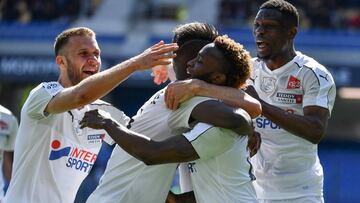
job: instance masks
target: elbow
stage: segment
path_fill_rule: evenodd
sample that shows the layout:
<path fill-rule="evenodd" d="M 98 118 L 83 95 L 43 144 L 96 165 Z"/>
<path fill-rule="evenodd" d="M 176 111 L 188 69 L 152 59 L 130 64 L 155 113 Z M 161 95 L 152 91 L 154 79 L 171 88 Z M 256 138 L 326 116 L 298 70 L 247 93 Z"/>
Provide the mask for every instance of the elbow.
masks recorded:
<path fill-rule="evenodd" d="M 250 133 L 253 131 L 252 120 L 251 116 L 249 113 L 242 109 L 237 109 L 236 112 L 235 116 L 230 123 L 231 127 L 229 128 L 236 128 L 243 129 L 245 135 L 246 134 Z"/>
<path fill-rule="evenodd" d="M 320 123 L 316 124 L 315 124 L 313 128 L 314 130 L 311 131 L 311 135 L 308 136 L 312 139 L 309 139 L 310 142 L 314 144 L 319 144 L 321 140 L 322 140 L 325 135 L 326 128 L 325 127 L 325 126 Z"/>
<path fill-rule="evenodd" d="M 321 140 L 322 140 L 325 135 L 325 131 L 321 130 L 316 130 L 316 131 L 313 135 L 311 140 L 309 141 L 314 144 L 319 144 Z"/>

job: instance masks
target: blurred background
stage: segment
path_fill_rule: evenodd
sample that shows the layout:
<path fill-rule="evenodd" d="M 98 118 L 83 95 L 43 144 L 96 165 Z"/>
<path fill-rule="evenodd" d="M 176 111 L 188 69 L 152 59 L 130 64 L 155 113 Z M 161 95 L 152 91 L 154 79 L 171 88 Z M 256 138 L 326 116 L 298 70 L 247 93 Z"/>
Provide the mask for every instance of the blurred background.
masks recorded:
<path fill-rule="evenodd" d="M 53 43 L 56 36 L 65 29 L 76 26 L 86 26 L 92 28 L 96 33 L 102 53 L 103 69 L 131 57 L 161 39 L 170 42 L 173 34 L 172 30 L 179 24 L 195 21 L 205 22 L 215 25 L 223 34 L 227 34 L 241 43 L 255 56 L 255 46 L 252 34 L 252 24 L 259 7 L 265 1 L 261 0 L 101 0 L 0 0 L 0 104 L 12 110 L 19 120 L 21 107 L 31 89 L 40 82 L 45 81 L 57 80 L 58 72 L 54 59 Z M 301 26 L 295 41 L 296 49 L 314 58 L 327 67 L 333 74 L 337 87 L 337 97 L 327 131 L 327 135 L 319 145 L 319 156 L 324 168 L 325 178 L 324 194 L 326 203 L 348 203 L 359 202 L 360 196 L 360 164 L 359 160 L 360 154 L 360 85 L 360 0 L 292 0 L 291 2 L 299 9 Z M 121 109 L 131 117 L 144 102 L 156 91 L 163 86 L 154 86 L 149 70 L 134 74 L 104 99 L 112 103 Z M 87 196 L 95 187 L 104 167 L 98 166 L 85 181 L 78 194 L 76 202 L 84 202 Z M 112 148 L 104 145 L 97 165 L 105 164 Z"/>

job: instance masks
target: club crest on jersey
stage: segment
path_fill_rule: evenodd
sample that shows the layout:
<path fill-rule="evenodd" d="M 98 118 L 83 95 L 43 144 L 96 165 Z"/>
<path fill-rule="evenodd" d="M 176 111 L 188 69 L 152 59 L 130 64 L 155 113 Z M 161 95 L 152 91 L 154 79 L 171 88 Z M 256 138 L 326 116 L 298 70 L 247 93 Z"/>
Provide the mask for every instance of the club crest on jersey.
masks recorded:
<path fill-rule="evenodd" d="M 50 151 L 49 160 L 52 161 L 57 160 L 63 157 L 67 157 L 67 161 L 65 165 L 65 166 L 73 169 L 79 171 L 86 173 L 89 173 L 94 163 L 97 158 L 97 154 L 75 147 L 69 147 L 71 146 L 63 147 L 61 149 L 61 142 L 58 140 L 53 140 L 51 144 L 51 146 L 52 150 Z"/>
<path fill-rule="evenodd" d="M 298 104 L 302 103 L 303 97 L 303 95 L 295 94 L 285 93 L 277 92 L 276 95 L 276 101 L 280 103 L 297 104 Z"/>
<path fill-rule="evenodd" d="M 287 89 L 299 89 L 301 85 L 301 81 L 295 77 L 291 75 L 289 78 L 287 86 Z"/>
<path fill-rule="evenodd" d="M 269 93 L 273 92 L 275 89 L 275 87 L 276 79 L 271 77 L 263 77 L 261 81 L 260 89 L 264 92 Z"/>

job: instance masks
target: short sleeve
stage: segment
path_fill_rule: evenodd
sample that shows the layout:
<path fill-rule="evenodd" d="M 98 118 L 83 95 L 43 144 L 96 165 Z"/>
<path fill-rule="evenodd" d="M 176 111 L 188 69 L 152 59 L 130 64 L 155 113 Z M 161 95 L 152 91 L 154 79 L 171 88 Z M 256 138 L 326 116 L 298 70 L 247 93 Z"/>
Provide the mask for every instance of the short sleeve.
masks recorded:
<path fill-rule="evenodd" d="M 331 75 L 321 70 L 316 70 L 312 72 L 309 71 L 308 73 L 304 75 L 304 85 L 303 83 L 304 92 L 303 107 L 307 106 L 311 106 L 311 105 L 323 107 L 328 109 L 330 113 L 331 113 L 334 103 L 336 95 L 336 89 L 335 84 Z"/>
<path fill-rule="evenodd" d="M 191 143 L 193 147 L 201 159 L 204 160 L 212 158 L 221 154 L 229 150 L 239 138 L 239 135 L 232 131 L 231 130 L 212 126 L 208 124 L 204 123 L 197 123 L 192 130 L 183 134 L 187 140 Z"/>
<path fill-rule="evenodd" d="M 52 98 L 60 92 L 63 88 L 58 82 L 44 82 L 39 85 L 31 91 L 29 96 L 26 102 L 24 107 L 26 111 L 27 114 L 31 117 L 35 119 L 40 119 L 44 118 L 48 116 L 45 111 L 46 107 Z"/>

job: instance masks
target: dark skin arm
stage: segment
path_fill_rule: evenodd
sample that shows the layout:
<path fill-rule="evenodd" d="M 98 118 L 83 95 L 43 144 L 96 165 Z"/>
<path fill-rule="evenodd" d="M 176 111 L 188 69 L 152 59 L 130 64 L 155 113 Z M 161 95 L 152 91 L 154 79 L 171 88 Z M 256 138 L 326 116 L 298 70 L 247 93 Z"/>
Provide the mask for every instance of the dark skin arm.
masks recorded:
<path fill-rule="evenodd" d="M 196 203 L 195 196 L 193 191 L 180 194 L 175 194 L 170 191 L 169 192 L 165 203 Z"/>
<path fill-rule="evenodd" d="M 221 102 L 214 100 L 208 100 L 198 104 L 192 111 L 191 116 L 189 123 L 195 121 L 212 124 L 212 125 L 224 128 L 232 129 L 239 134 L 243 135 L 252 133 L 253 130 L 250 116 L 241 109 L 237 109 L 229 106 Z"/>
<path fill-rule="evenodd" d="M 307 106 L 303 108 L 304 116 L 296 115 L 288 112 L 275 106 L 271 105 L 260 99 L 258 95 L 253 86 L 249 86 L 246 91 L 250 95 L 257 99 L 261 102 L 263 111 L 262 112 L 263 115 L 277 124 L 284 129 L 293 134 L 309 141 L 314 144 L 318 144 L 324 136 L 328 123 L 329 113 L 328 109 L 322 107 L 316 106 Z"/>
<path fill-rule="evenodd" d="M 88 127 L 96 129 L 105 129 L 107 132 L 119 146 L 136 158 L 142 161 L 147 165 L 151 165 L 167 163 L 174 163 L 185 162 L 198 159 L 199 157 L 195 150 L 186 138 L 182 135 L 174 136 L 159 142 L 146 137 L 138 133 L 134 132 L 119 124 L 103 115 L 99 114 L 98 110 L 91 110 L 93 111 L 86 112 L 84 117 L 80 123 L 81 128 Z M 250 126 L 251 121 L 250 119 L 248 125 Z"/>
<path fill-rule="evenodd" d="M 10 182 L 11 178 L 12 169 L 13 157 L 13 151 L 4 151 L 3 158 L 3 170 L 2 168 L 4 176 L 7 182 Z"/>

